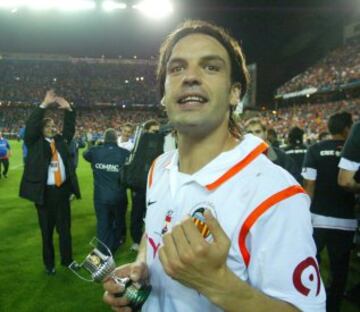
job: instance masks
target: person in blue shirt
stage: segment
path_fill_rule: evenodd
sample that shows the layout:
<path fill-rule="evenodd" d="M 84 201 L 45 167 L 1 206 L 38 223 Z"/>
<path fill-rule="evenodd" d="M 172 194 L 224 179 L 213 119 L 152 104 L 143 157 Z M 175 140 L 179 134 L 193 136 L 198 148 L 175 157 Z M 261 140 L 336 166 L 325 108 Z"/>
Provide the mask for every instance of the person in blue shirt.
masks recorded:
<path fill-rule="evenodd" d="M 24 140 L 25 134 L 25 126 L 23 126 L 19 129 L 18 134 L 18 139 L 23 141 L 22 148 L 23 158 L 23 162 L 25 165 L 25 160 L 28 152 L 27 148 L 23 140 Z"/>
<path fill-rule="evenodd" d="M 2 136 L 2 132 L 0 132 L 0 179 L 2 174 L 6 179 L 7 177 L 7 175 L 9 167 L 9 158 L 11 155 L 11 148 L 7 140 Z M 3 171 L 1 171 L 2 167 L 2 164 L 4 168 Z"/>
<path fill-rule="evenodd" d="M 104 144 L 99 145 L 92 147 L 83 153 L 83 158 L 91 164 L 94 180 L 94 203 L 97 222 L 97 238 L 105 244 L 110 250 L 114 254 L 120 246 L 122 242 L 122 237 L 125 226 L 125 219 L 126 207 L 124 203 L 126 198 L 126 190 L 120 183 L 120 169 L 124 164 L 129 154 L 127 150 L 120 148 L 117 144 L 117 134 L 115 130 L 110 128 L 105 131 L 104 140 Z M 102 251 L 106 252 L 100 245 L 99 247 Z"/>

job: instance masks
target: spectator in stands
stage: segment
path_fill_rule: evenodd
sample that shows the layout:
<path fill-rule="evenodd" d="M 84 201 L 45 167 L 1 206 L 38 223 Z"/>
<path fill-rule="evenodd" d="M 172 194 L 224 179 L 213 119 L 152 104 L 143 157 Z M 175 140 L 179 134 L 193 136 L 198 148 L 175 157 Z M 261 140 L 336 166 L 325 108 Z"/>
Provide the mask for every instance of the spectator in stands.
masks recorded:
<path fill-rule="evenodd" d="M 320 264 L 322 250 L 326 247 L 328 252 L 330 263 L 331 280 L 327 293 L 327 312 L 339 312 L 341 308 L 341 304 L 346 284 L 350 257 L 354 235 L 357 225 L 357 221 L 354 214 L 355 199 L 353 194 L 342 189 L 337 183 L 338 174 L 339 170 L 338 165 L 340 158 L 341 151 L 348 136 L 352 123 L 352 118 L 350 113 L 344 112 L 333 114 L 329 119 L 328 127 L 332 137 L 331 140 L 322 141 L 309 147 L 304 162 L 302 175 L 304 179 L 304 188 L 310 196 L 312 200 L 310 209 L 312 214 L 312 222 L 314 229 L 314 238 L 318 252 L 317 257 Z"/>
<path fill-rule="evenodd" d="M 307 148 L 303 142 L 304 131 L 298 127 L 294 127 L 289 131 L 288 140 L 288 144 L 284 149 L 285 153 L 291 157 L 292 157 L 295 162 L 297 167 L 298 172 L 297 170 L 296 176 L 300 178 L 298 181 L 301 185 L 302 183 L 301 172 L 304 158 L 307 151 Z"/>
<path fill-rule="evenodd" d="M 61 265 L 68 266 L 72 261 L 71 223 L 70 196 L 73 192 L 79 199 L 80 193 L 78 182 L 69 152 L 68 146 L 75 132 L 75 114 L 74 107 L 65 99 L 56 95 L 53 90 L 49 90 L 40 106 L 34 109 L 27 122 L 24 141 L 28 149 L 23 175 L 20 187 L 20 196 L 35 203 L 37 210 L 42 236 L 43 248 L 43 260 L 47 274 L 51 275 L 55 274 L 55 262 L 53 240 L 53 233 L 55 226 L 59 234 Z M 57 134 L 54 121 L 49 118 L 44 118 L 45 111 L 52 103 L 56 103 L 59 109 L 65 110 L 62 135 Z"/>
<path fill-rule="evenodd" d="M 271 145 L 267 138 L 267 130 L 265 125 L 260 119 L 255 117 L 250 119 L 245 122 L 245 126 L 246 132 L 254 135 L 269 143 L 269 147 L 266 154 L 271 161 L 276 164 L 280 166 L 289 172 L 298 180 L 299 180 L 297 167 L 295 161 L 282 150 L 279 148 Z"/>
<path fill-rule="evenodd" d="M 126 192 L 123 186 L 119 184 L 120 167 L 123 166 L 130 153 L 123 148 L 117 146 L 117 134 L 115 130 L 111 128 L 105 131 L 104 140 L 104 144 L 92 147 L 83 153 L 84 159 L 91 163 L 94 179 L 94 204 L 97 222 L 97 238 L 105 244 L 114 255 L 122 243 L 122 236 L 124 232 L 126 207 L 123 206 L 125 202 Z M 103 250 L 102 246 L 98 247 Z"/>
<path fill-rule="evenodd" d="M 0 179 L 2 175 L 5 178 L 7 178 L 7 176 L 9 168 L 9 158 L 11 155 L 11 149 L 10 144 L 9 144 L 7 139 L 6 139 L 2 136 L 2 132 L 0 131 Z M 3 171 L 1 171 L 2 168 L 1 167 L 3 166 Z"/>

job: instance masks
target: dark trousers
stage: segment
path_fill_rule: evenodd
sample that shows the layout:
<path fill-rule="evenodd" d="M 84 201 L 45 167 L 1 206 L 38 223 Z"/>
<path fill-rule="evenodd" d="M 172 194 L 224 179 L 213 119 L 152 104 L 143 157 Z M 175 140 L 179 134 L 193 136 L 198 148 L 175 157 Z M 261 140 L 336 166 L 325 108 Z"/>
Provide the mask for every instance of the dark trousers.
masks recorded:
<path fill-rule="evenodd" d="M 97 222 L 97 238 L 107 246 L 113 254 L 115 253 L 122 243 L 122 239 L 124 235 L 124 230 L 126 234 L 125 218 L 126 208 L 122 207 L 124 203 L 124 199 L 122 199 L 113 203 L 105 203 L 97 201 L 94 202 Z M 97 246 L 101 251 L 107 253 L 107 250 L 101 246 Z"/>
<path fill-rule="evenodd" d="M 121 236 L 121 243 L 124 243 L 126 240 L 127 230 L 126 219 L 126 215 L 128 203 L 127 192 L 126 190 L 122 191 L 120 207 L 119 205 L 118 209 L 120 209 L 120 216 L 121 224 L 120 228 Z"/>
<path fill-rule="evenodd" d="M 9 159 L 5 158 L 7 159 L 0 159 L 0 177 L 1 175 L 2 173 L 5 177 L 6 176 L 9 168 Z M 2 167 L 1 169 L 2 166 L 2 164 L 4 168 L 2 172 L 1 171 Z"/>
<path fill-rule="evenodd" d="M 314 238 L 317 248 L 317 258 L 320 265 L 321 260 L 320 253 L 326 246 L 327 248 L 330 264 L 331 281 L 327 293 L 327 312 L 340 312 L 341 303 L 346 285 L 350 258 L 350 253 L 353 245 L 354 231 L 347 231 L 331 229 L 314 228 Z"/>
<path fill-rule="evenodd" d="M 65 182 L 60 188 L 53 186 L 47 186 L 45 190 L 44 203 L 43 205 L 36 205 L 42 238 L 43 250 L 43 261 L 46 268 L 50 269 L 55 267 L 53 236 L 54 229 L 56 228 L 59 236 L 59 241 L 61 264 L 67 266 L 72 262 L 71 222 L 71 217 L 69 197 L 70 193 L 69 188 Z"/>
<path fill-rule="evenodd" d="M 145 216 L 146 210 L 146 190 L 140 189 L 133 189 L 132 192 L 132 201 L 131 222 L 130 231 L 133 242 L 139 244 L 141 240 L 143 233 L 144 222 L 143 220 Z"/>

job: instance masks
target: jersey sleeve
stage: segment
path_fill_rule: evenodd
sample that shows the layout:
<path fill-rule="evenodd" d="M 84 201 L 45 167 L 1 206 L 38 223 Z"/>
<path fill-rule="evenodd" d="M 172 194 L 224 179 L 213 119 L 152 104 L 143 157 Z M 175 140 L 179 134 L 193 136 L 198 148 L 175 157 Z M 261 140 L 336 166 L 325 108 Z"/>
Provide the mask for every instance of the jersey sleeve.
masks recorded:
<path fill-rule="evenodd" d="M 316 247 L 312 237 L 312 228 L 309 207 L 310 202 L 306 194 L 298 194 L 284 200 L 273 206 L 258 220 L 251 232 L 249 244 L 251 248 L 251 256 L 248 269 L 250 284 L 270 296 L 289 303 L 304 311 L 325 311 L 325 305 L 326 297 L 324 287 L 322 283 L 316 258 Z"/>
<path fill-rule="evenodd" d="M 314 148 L 314 146 L 311 146 L 307 151 L 304 158 L 302 172 L 301 174 L 303 178 L 313 181 L 316 180 L 317 174 L 317 165 L 315 153 Z"/>
<path fill-rule="evenodd" d="M 341 157 L 353 162 L 360 163 L 360 122 L 359 122 L 354 125 L 348 138 L 344 146 Z"/>

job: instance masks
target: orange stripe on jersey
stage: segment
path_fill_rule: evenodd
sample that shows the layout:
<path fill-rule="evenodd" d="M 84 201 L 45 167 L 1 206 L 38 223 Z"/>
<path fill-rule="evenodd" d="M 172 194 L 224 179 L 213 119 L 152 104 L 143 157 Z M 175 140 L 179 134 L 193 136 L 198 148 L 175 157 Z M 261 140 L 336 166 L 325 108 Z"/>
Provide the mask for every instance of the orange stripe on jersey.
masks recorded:
<path fill-rule="evenodd" d="M 305 193 L 304 189 L 301 186 L 295 185 L 287 188 L 271 196 L 264 201 L 258 206 L 254 210 L 248 217 L 242 225 L 238 239 L 239 248 L 244 260 L 246 266 L 248 266 L 250 261 L 250 254 L 246 246 L 246 238 L 251 228 L 260 217 L 270 208 L 281 201 L 286 199 L 294 195 L 301 193 Z"/>
<path fill-rule="evenodd" d="M 210 184 L 206 185 L 206 187 L 209 191 L 213 190 L 221 185 L 235 175 L 254 160 L 257 157 L 265 151 L 268 147 L 268 145 L 264 142 L 260 144 L 253 150 L 243 159 L 238 163 L 231 168 L 226 172 L 219 178 L 214 182 Z"/>
<path fill-rule="evenodd" d="M 151 188 L 153 180 L 154 169 L 156 160 L 158 159 L 156 158 L 153 162 L 150 168 L 149 173 L 148 183 L 148 187 Z"/>

